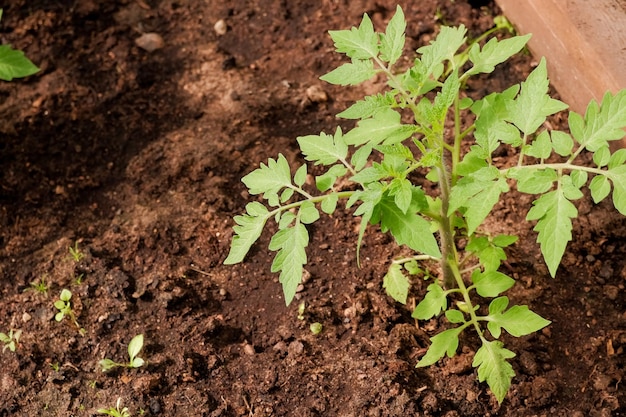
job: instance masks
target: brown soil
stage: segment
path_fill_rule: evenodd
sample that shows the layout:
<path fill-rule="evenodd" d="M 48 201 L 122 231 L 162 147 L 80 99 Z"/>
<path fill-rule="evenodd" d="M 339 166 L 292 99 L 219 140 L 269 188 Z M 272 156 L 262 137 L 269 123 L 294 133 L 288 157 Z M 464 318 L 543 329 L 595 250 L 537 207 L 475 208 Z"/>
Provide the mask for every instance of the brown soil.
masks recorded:
<path fill-rule="evenodd" d="M 393 302 L 380 286 L 389 259 L 399 253 L 389 237 L 372 231 L 366 233 L 361 270 L 355 264 L 356 219 L 342 211 L 311 228 L 309 280 L 298 296 L 307 305 L 304 321 L 297 318 L 297 303 L 285 308 L 276 275 L 270 273 L 271 256 L 266 235 L 242 265 L 222 266 L 230 244 L 232 218 L 250 201 L 239 178 L 280 151 L 293 161 L 299 156 L 295 136 L 334 129 L 335 116 L 363 92 L 359 89 L 338 89 L 319 82 L 318 77 L 342 62 L 325 31 L 356 25 L 365 11 L 381 29 L 396 8 L 392 0 L 303 0 L 228 0 L 201 2 L 174 0 L 63 1 L 15 0 L 5 7 L 0 40 L 23 50 L 43 70 L 29 79 L 1 85 L 0 198 L 0 331 L 23 330 L 17 353 L 0 353 L 0 416 L 92 416 L 98 408 L 114 406 L 119 397 L 134 415 L 197 416 L 614 416 L 626 414 L 626 393 L 621 384 L 624 375 L 626 339 L 625 247 L 626 223 L 605 204 L 580 203 L 581 218 L 575 222 L 575 239 L 556 279 L 548 278 L 529 224 L 523 221 L 531 199 L 512 193 L 496 209 L 492 229 L 521 235 L 509 254 L 510 272 L 519 282 L 509 296 L 554 322 L 538 335 L 504 341 L 518 355 L 512 361 L 517 375 L 505 401 L 500 407 L 469 366 L 477 341 L 467 336 L 457 356 L 424 370 L 413 367 L 428 345 L 428 337 L 446 325 L 443 319 L 415 325 L 408 308 Z M 401 3 L 408 18 L 408 52 L 433 39 L 439 24 L 465 24 L 473 36 L 489 28 L 497 8 L 488 1 L 427 0 Z M 500 90 L 523 79 L 532 68 L 533 59 L 523 55 L 471 86 L 477 93 Z M 145 367 L 102 374 L 97 362 L 104 357 L 124 361 L 128 341 L 139 332 L 145 334 Z M 63 288 L 71 289 L 77 320 L 87 333 L 83 338 L 69 320 L 55 322 L 53 303 Z M 152 31 L 163 37 L 164 47 L 150 53 L 136 46 L 135 38 Z M 77 263 L 69 258 L 68 248 L 76 242 L 85 257 Z M 49 282 L 48 296 L 32 290 L 30 282 Z M 308 326 L 315 321 L 323 323 L 323 333 L 313 337 Z M 228 29 L 219 36 L 213 26 L 222 18 Z M 329 99 L 319 99 L 309 88 L 321 88 Z M 418 282 L 412 295 L 418 299 L 426 290 Z"/>

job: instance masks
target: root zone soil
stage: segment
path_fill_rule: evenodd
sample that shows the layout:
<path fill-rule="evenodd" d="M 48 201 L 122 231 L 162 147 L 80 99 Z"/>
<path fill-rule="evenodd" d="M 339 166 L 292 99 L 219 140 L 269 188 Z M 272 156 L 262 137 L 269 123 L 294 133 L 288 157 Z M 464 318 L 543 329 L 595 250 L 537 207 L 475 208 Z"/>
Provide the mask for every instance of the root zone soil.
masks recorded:
<path fill-rule="evenodd" d="M 0 331 L 23 330 L 17 353 L 0 353 L 0 416 L 92 416 L 98 408 L 115 406 L 117 399 L 135 415 L 196 416 L 615 416 L 626 414 L 626 392 L 623 387 L 626 342 L 624 220 L 603 205 L 580 202 L 573 240 L 556 279 L 550 279 L 541 259 L 531 226 L 523 221 L 531 200 L 512 192 L 497 208 L 490 229 L 522 236 L 509 253 L 510 272 L 518 282 L 510 297 L 554 322 L 537 335 L 505 341 L 517 355 L 512 362 L 517 374 L 507 399 L 499 407 L 470 366 L 477 341 L 467 338 L 457 356 L 424 370 L 413 367 L 428 345 L 428 336 L 447 325 L 443 319 L 417 324 L 410 317 L 411 307 L 399 305 L 384 294 L 381 283 L 388 261 L 401 252 L 388 237 L 372 231 L 366 233 L 360 270 L 356 265 L 355 246 L 358 222 L 348 211 L 324 220 L 312 230 L 307 280 L 294 305 L 285 308 L 277 277 L 270 273 L 271 254 L 265 236 L 241 266 L 222 266 L 230 243 L 232 219 L 249 200 L 239 179 L 263 161 L 281 152 L 291 160 L 298 158 L 295 136 L 332 130 L 337 123 L 334 116 L 362 94 L 360 89 L 335 89 L 317 78 L 340 63 L 326 31 L 355 26 L 366 11 L 380 29 L 396 10 L 394 1 L 307 0 L 299 2 L 268 0 L 189 2 L 170 0 L 141 0 L 57 2 L 15 0 L 5 7 L 0 40 L 22 50 L 43 69 L 36 76 L 0 86 L 0 208 Z M 402 3 L 408 21 L 406 50 L 414 50 L 433 38 L 441 24 L 466 24 L 472 37 L 488 29 L 499 11 L 491 2 L 428 0 Z M 469 87 L 478 94 L 498 91 L 525 78 L 535 61 L 522 55 Z M 144 368 L 101 373 L 99 359 L 127 360 L 126 345 L 138 333 L 145 334 Z M 68 319 L 57 324 L 53 304 L 63 287 L 71 290 L 78 323 L 86 330 L 84 338 Z M 150 53 L 135 45 L 135 39 L 151 31 L 163 37 L 163 47 Z M 70 258 L 68 249 L 76 243 L 85 256 L 78 263 Z M 46 295 L 33 290 L 30 284 L 44 279 L 50 287 Z M 315 337 L 308 328 L 312 322 L 322 322 L 323 332 Z M 418 301 L 426 287 L 416 282 L 412 296 Z M 298 303 L 306 302 L 304 320 L 298 320 Z M 562 117 L 550 121 L 559 128 Z"/>

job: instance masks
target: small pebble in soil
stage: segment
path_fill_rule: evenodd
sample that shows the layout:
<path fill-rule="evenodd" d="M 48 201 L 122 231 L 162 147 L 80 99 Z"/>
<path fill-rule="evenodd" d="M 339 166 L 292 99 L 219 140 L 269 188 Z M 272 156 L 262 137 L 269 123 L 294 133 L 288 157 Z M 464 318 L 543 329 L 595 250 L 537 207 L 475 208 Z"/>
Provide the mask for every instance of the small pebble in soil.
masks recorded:
<path fill-rule="evenodd" d="M 25 323 L 31 320 L 32 318 L 32 317 L 29 313 L 25 312 L 22 316 L 22 321 Z"/>
<path fill-rule="evenodd" d="M 152 33 L 146 33 L 135 39 L 135 44 L 139 47 L 147 51 L 148 52 L 152 52 L 161 48 L 164 46 L 164 40 L 159 34 L 151 32 Z"/>
<path fill-rule="evenodd" d="M 153 398 L 153 399 L 150 400 L 149 408 L 151 413 L 157 415 L 161 413 L 162 409 L 159 401 L 158 400 Z"/>
<path fill-rule="evenodd" d="M 218 36 L 221 36 L 227 33 L 228 27 L 226 23 L 223 19 L 219 19 L 214 25 L 214 30 Z"/>
<path fill-rule="evenodd" d="M 614 301 L 616 300 L 619 294 L 619 289 L 617 286 L 611 285 L 606 285 L 604 288 L 604 293 L 609 300 Z"/>
<path fill-rule="evenodd" d="M 297 356 L 303 353 L 304 349 L 304 346 L 302 342 L 298 341 L 294 341 L 289 344 L 288 351 L 288 356 L 292 357 Z"/>
<path fill-rule="evenodd" d="M 250 344 L 245 344 L 243 348 L 244 353 L 247 355 L 251 356 L 255 354 L 255 350 L 253 346 Z"/>
<path fill-rule="evenodd" d="M 329 99 L 326 93 L 320 86 L 316 85 L 312 85 L 306 89 L 306 95 L 309 100 L 313 103 L 320 103 L 325 102 Z"/>

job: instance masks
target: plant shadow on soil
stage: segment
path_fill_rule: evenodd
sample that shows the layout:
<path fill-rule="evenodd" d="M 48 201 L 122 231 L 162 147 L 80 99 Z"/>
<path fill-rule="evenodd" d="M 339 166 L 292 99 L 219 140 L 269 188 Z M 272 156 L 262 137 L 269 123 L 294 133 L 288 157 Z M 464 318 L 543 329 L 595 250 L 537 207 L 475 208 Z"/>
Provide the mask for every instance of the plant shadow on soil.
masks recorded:
<path fill-rule="evenodd" d="M 295 136 L 335 130 L 335 115 L 362 94 L 362 89 L 338 89 L 320 82 L 318 77 L 341 63 L 326 32 L 355 25 L 366 11 L 380 29 L 395 11 L 395 2 L 384 0 L 286 2 L 277 0 L 186 2 L 172 0 L 33 2 L 16 0 L 4 9 L 0 40 L 24 51 L 43 70 L 31 78 L 1 85 L 0 222 L 0 331 L 24 330 L 17 352 L 0 354 L 0 416 L 92 416 L 98 408 L 114 406 L 118 397 L 136 415 L 255 416 L 606 416 L 626 413 L 626 396 L 622 387 L 626 346 L 624 221 L 605 204 L 580 203 L 573 239 L 556 280 L 549 277 L 538 252 L 531 226 L 523 221 L 532 200 L 512 192 L 495 208 L 491 231 L 517 234 L 522 238 L 509 252 L 510 273 L 519 281 L 509 296 L 554 322 L 538 335 L 504 341 L 518 355 L 512 360 L 517 375 L 506 401 L 499 407 L 470 366 L 477 340 L 467 337 L 457 355 L 425 370 L 413 367 L 428 345 L 428 336 L 447 326 L 443 318 L 416 326 L 408 309 L 385 296 L 381 283 L 389 260 L 400 253 L 388 236 L 366 232 L 360 269 L 356 266 L 355 247 L 358 220 L 341 211 L 312 228 L 307 281 L 295 304 L 285 308 L 277 277 L 270 273 L 269 237 L 263 236 L 243 265 L 223 267 L 232 234 L 232 216 L 241 212 L 249 199 L 239 178 L 280 151 L 292 162 L 298 158 Z M 439 24 L 466 24 L 472 36 L 487 30 L 498 10 L 492 2 L 430 0 L 401 4 L 408 18 L 407 52 L 433 39 Z M 500 90 L 526 77 L 534 59 L 523 56 L 469 87 L 477 93 Z M 146 367 L 103 374 L 96 363 L 105 357 L 122 362 L 131 337 L 144 333 Z M 71 289 L 78 322 L 87 332 L 83 338 L 69 321 L 55 323 L 53 303 L 63 287 Z M 161 34 L 165 46 L 149 54 L 133 42 L 148 31 Z M 43 276 L 50 285 L 47 296 L 28 289 Z M 76 242 L 85 256 L 77 263 L 68 258 L 68 248 Z M 425 284 L 416 282 L 411 294 L 416 300 L 424 294 Z M 218 36 L 213 25 L 223 18 L 228 31 Z M 324 325 L 319 337 L 308 331 L 314 321 Z M 304 320 L 297 319 L 298 302 L 306 302 Z M 550 121 L 556 129 L 563 125 L 562 115 Z M 368 83 L 367 94 L 378 90 L 380 84 Z"/>

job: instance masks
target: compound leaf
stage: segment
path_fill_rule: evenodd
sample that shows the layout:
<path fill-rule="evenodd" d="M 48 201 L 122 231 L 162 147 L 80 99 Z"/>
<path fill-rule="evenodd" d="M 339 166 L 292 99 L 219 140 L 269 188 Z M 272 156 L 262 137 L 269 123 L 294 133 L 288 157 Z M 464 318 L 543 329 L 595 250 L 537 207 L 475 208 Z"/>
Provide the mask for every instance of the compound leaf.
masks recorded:
<path fill-rule="evenodd" d="M 393 93 L 389 92 L 383 94 L 379 94 L 371 96 L 367 96 L 362 100 L 357 101 L 347 109 L 338 114 L 337 117 L 348 119 L 365 119 L 371 117 L 377 112 L 383 109 L 392 107 L 397 104 L 394 97 Z"/>
<path fill-rule="evenodd" d="M 614 95 L 608 91 L 604 96 L 600 106 L 593 100 L 587 108 L 584 118 L 574 112 L 570 112 L 569 122 L 572 134 L 576 140 L 590 151 L 594 152 L 600 148 L 606 146 L 608 141 L 618 140 L 624 137 L 624 127 L 626 127 L 626 89 L 623 89 Z"/>
<path fill-rule="evenodd" d="M 311 135 L 298 137 L 297 140 L 301 150 L 306 160 L 315 162 L 315 165 L 331 165 L 338 161 L 346 158 L 348 151 L 348 147 L 344 141 L 341 129 L 338 127 L 334 136 L 323 133 L 319 135 Z"/>
<path fill-rule="evenodd" d="M 490 73 L 494 71 L 495 66 L 505 61 L 518 52 L 524 47 L 532 35 L 530 34 L 522 36 L 517 36 L 500 41 L 495 38 L 490 39 L 481 50 L 478 44 L 474 44 L 469 52 L 469 59 L 473 62 L 473 67 L 468 71 L 468 75 L 474 75 L 480 73 Z"/>
<path fill-rule="evenodd" d="M 364 14 L 362 21 L 358 29 L 355 26 L 348 30 L 328 31 L 334 43 L 337 52 L 345 54 L 352 59 L 365 60 L 378 56 L 378 37 L 374 30 L 371 20 L 367 14 Z"/>
<path fill-rule="evenodd" d="M 434 364 L 446 354 L 450 357 L 454 356 L 458 347 L 459 342 L 458 338 L 460 333 L 463 329 L 463 327 L 458 327 L 456 328 L 446 330 L 436 335 L 431 338 L 431 345 L 426 353 L 417 364 L 416 367 L 425 367 Z"/>
<path fill-rule="evenodd" d="M 258 239 L 262 232 L 269 215 L 267 208 L 258 202 L 251 202 L 246 207 L 247 214 L 233 217 L 236 224 L 233 228 L 235 235 L 233 236 L 229 253 L 223 264 L 230 265 L 238 263 L 242 261 L 252 246 Z"/>
<path fill-rule="evenodd" d="M 506 360 L 514 357 L 515 353 L 503 347 L 502 341 L 488 341 L 483 339 L 483 344 L 476 353 L 472 365 L 474 367 L 478 367 L 478 378 L 480 382 L 486 381 L 499 403 L 503 401 L 510 387 L 511 381 L 515 374 L 511 364 Z"/>
<path fill-rule="evenodd" d="M 465 42 L 465 35 L 467 31 L 463 24 L 458 27 L 449 27 L 445 26 L 441 27 L 440 32 L 437 36 L 429 45 L 420 48 L 416 51 L 422 55 L 420 60 L 424 67 L 422 73 L 427 75 L 434 74 L 433 78 L 440 78 L 438 72 L 443 70 L 442 63 L 446 60 L 453 61 L 455 53 Z"/>
<path fill-rule="evenodd" d="M 296 223 L 293 227 L 280 230 L 273 236 L 270 242 L 269 249 L 277 252 L 271 267 L 272 272 L 276 272 L 280 271 L 279 281 L 281 282 L 285 298 L 286 305 L 289 305 L 295 296 L 296 290 L 301 281 L 303 272 L 303 267 L 307 262 L 307 258 L 305 249 L 309 241 L 308 230 L 300 223 Z"/>
<path fill-rule="evenodd" d="M 397 301 L 405 305 L 408 294 L 408 291 L 410 287 L 409 279 L 403 274 L 401 265 L 396 263 L 392 263 L 389 268 L 383 279 L 383 288 L 386 290 L 387 294 Z"/>
<path fill-rule="evenodd" d="M 523 132 L 527 135 L 531 134 L 537 130 L 544 122 L 547 116 L 567 108 L 567 105 L 557 100 L 551 98 L 548 94 L 548 86 L 549 82 L 547 76 L 546 61 L 543 57 L 538 66 L 521 85 L 521 90 L 519 95 L 512 105 L 510 116 L 512 122 Z"/>
<path fill-rule="evenodd" d="M 291 186 L 291 176 L 289 164 L 283 155 L 279 154 L 277 160 L 269 159 L 267 165 L 261 163 L 261 167 L 253 171 L 242 178 L 242 182 L 246 185 L 252 195 L 263 194 L 263 197 L 269 201 L 271 205 L 277 205 L 278 201 L 278 193 L 282 188 Z"/>

